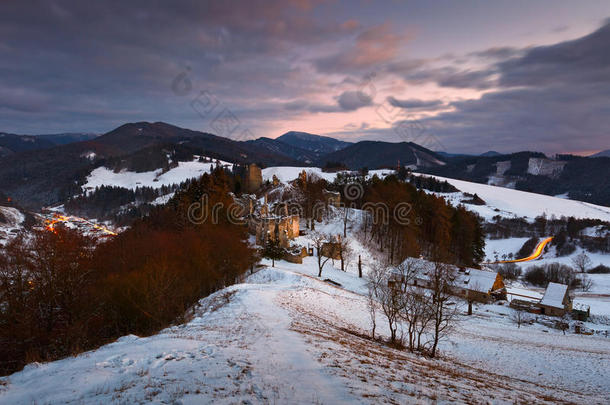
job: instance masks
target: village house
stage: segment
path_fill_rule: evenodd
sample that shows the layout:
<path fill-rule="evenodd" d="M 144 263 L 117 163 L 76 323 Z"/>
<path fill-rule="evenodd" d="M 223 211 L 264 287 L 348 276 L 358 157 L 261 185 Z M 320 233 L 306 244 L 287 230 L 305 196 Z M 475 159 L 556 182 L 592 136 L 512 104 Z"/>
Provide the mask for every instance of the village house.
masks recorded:
<path fill-rule="evenodd" d="M 568 287 L 567 285 L 550 282 L 547 287 L 543 297 L 540 301 L 538 305 L 540 308 L 540 313 L 545 315 L 562 317 L 566 312 L 570 312 L 572 309 L 572 303 L 568 291 Z"/>
<path fill-rule="evenodd" d="M 506 288 L 502 276 L 497 272 L 467 268 L 459 268 L 453 280 L 450 280 L 452 294 L 470 301 L 474 301 L 486 303 L 493 300 L 506 298 Z M 428 271 L 420 271 L 413 280 L 411 285 L 425 288 L 431 288 L 431 283 Z"/>

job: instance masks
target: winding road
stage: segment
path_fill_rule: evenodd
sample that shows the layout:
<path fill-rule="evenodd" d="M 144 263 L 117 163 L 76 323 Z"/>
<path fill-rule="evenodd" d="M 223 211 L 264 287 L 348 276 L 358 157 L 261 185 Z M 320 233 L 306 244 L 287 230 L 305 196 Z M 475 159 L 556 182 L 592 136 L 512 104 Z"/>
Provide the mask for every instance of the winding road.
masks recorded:
<path fill-rule="evenodd" d="M 546 246 L 554 237 L 549 237 L 539 242 L 534 251 L 530 256 L 524 258 L 512 260 L 505 260 L 493 262 L 485 263 L 484 264 L 510 263 L 524 262 L 534 260 L 539 258 L 542 254 Z"/>

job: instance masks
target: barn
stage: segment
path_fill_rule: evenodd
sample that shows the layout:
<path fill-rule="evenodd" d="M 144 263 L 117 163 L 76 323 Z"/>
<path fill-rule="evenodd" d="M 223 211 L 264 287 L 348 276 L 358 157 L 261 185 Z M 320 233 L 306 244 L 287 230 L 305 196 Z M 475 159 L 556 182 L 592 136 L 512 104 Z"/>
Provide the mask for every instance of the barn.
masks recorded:
<path fill-rule="evenodd" d="M 572 303 L 568 291 L 568 285 L 550 282 L 547 287 L 543 297 L 538 305 L 539 305 L 542 314 L 562 317 L 566 312 L 570 312 L 572 309 Z"/>

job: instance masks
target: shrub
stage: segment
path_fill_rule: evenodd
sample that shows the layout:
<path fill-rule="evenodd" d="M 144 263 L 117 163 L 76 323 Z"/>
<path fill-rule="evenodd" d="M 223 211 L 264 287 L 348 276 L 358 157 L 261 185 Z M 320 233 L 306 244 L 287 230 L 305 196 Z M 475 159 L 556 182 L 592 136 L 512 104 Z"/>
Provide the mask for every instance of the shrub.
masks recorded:
<path fill-rule="evenodd" d="M 589 270 L 588 269 L 588 273 L 593 274 L 610 274 L 610 267 L 606 266 L 602 264 L 599 264 L 599 265 Z"/>
<path fill-rule="evenodd" d="M 580 283 L 580 280 L 576 277 L 573 269 L 569 266 L 558 263 L 551 263 L 540 266 L 532 266 L 528 268 L 525 274 L 524 279 L 531 284 L 543 287 L 547 286 L 549 282 L 553 282 L 567 285 L 573 288 L 577 287 Z"/>
<path fill-rule="evenodd" d="M 498 269 L 498 273 L 506 280 L 516 280 L 521 275 L 522 271 L 520 267 L 514 263 L 505 263 L 500 265 Z"/>

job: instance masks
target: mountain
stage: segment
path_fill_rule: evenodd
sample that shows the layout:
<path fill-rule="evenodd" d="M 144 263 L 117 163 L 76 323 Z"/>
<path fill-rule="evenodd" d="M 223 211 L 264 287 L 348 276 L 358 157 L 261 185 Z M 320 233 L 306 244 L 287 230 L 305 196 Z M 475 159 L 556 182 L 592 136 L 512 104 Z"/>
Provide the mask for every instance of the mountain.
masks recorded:
<path fill-rule="evenodd" d="M 485 157 L 490 157 L 498 156 L 502 155 L 498 152 L 491 150 L 484 153 L 480 154 L 480 156 Z"/>
<path fill-rule="evenodd" d="M 445 159 L 434 152 L 411 142 L 392 143 L 379 141 L 361 141 L 340 150 L 325 155 L 318 159 L 316 165 L 323 167 L 328 163 L 340 163 L 344 164 L 351 169 L 359 169 L 365 167 L 372 169 L 387 167 L 394 167 L 398 164 L 405 166 L 411 165 L 415 165 L 419 167 L 431 167 L 440 166 L 445 164 Z"/>
<path fill-rule="evenodd" d="M 290 131 L 275 139 L 289 145 L 290 145 L 316 153 L 319 158 L 322 155 L 338 151 L 352 145 L 352 143 L 338 140 L 334 138 L 312 134 L 304 132 Z"/>
<path fill-rule="evenodd" d="M 473 155 L 462 154 L 456 153 L 452 153 L 441 151 L 435 151 L 436 154 L 442 157 L 447 159 L 460 158 L 460 159 L 463 158 L 472 157 Z"/>
<path fill-rule="evenodd" d="M 98 135 L 87 133 L 66 133 L 56 134 L 34 135 L 20 135 L 4 133 L 0 133 L 0 157 L 7 156 L 16 153 L 44 149 L 59 145 L 63 145 L 71 143 L 94 139 Z"/>
<path fill-rule="evenodd" d="M 20 135 L 4 133 L 0 133 L 0 158 L 6 156 L 22 152 L 53 147 L 55 144 L 49 140 L 28 135 Z"/>
<path fill-rule="evenodd" d="M 265 137 L 262 137 L 255 140 L 246 141 L 246 143 L 262 148 L 279 155 L 283 155 L 289 158 L 297 160 L 304 163 L 309 164 L 319 157 L 319 154 L 309 149 L 306 149 L 286 143 L 277 139 L 273 139 Z"/>
<path fill-rule="evenodd" d="M 610 157 L 610 149 L 606 150 L 604 150 L 592 155 L 588 156 L 589 157 L 593 158 L 600 157 Z"/>
<path fill-rule="evenodd" d="M 610 189 L 604 186 L 610 176 L 610 157 L 591 158 L 568 155 L 559 155 L 552 159 L 539 152 L 520 152 L 507 155 L 489 156 L 481 156 L 449 161 L 447 165 L 434 167 L 426 172 L 450 178 L 506 187 L 543 194 L 552 195 L 568 194 L 569 198 L 605 206 L 610 206 Z"/>
<path fill-rule="evenodd" d="M 255 144 L 240 142 L 206 133 L 186 129 L 160 122 L 153 123 L 140 122 L 125 124 L 105 134 L 90 140 L 17 153 L 13 153 L 0 159 L 0 188 L 6 196 L 18 201 L 27 208 L 37 209 L 42 206 L 59 203 L 81 190 L 79 185 L 93 169 L 107 163 L 111 164 L 116 171 L 125 168 L 146 171 L 161 167 L 166 160 L 164 150 L 179 147 L 183 153 L 195 153 L 238 163 L 255 162 L 265 166 L 274 165 L 296 166 L 300 164 L 297 160 Z"/>
<path fill-rule="evenodd" d="M 99 134 L 89 133 L 60 133 L 56 134 L 49 134 L 33 135 L 36 137 L 45 141 L 49 141 L 55 145 L 62 145 L 77 142 L 85 141 L 93 139 L 99 136 Z"/>

